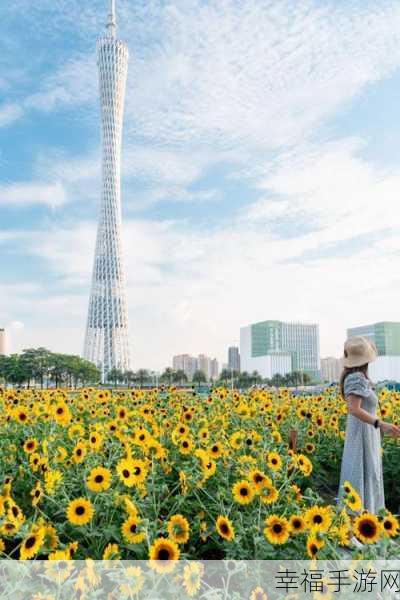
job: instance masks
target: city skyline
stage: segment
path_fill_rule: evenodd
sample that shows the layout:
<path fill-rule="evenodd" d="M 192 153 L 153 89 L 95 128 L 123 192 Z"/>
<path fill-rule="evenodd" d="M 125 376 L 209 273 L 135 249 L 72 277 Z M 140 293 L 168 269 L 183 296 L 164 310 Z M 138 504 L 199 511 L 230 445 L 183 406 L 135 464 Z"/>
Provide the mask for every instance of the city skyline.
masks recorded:
<path fill-rule="evenodd" d="M 340 356 L 348 326 L 397 319 L 400 283 L 392 266 L 398 256 L 399 215 L 396 209 L 400 180 L 400 129 L 397 100 L 400 83 L 400 7 L 393 1 L 378 6 L 372 0 L 339 3 L 329 0 L 323 4 L 251 0 L 247 3 L 185 0 L 168 3 L 120 0 L 120 38 L 126 40 L 132 58 L 128 83 L 122 171 L 129 317 L 135 349 L 133 367 L 164 368 L 183 343 L 187 353 L 196 354 L 199 347 L 226 363 L 226 347 L 236 344 L 240 326 L 267 318 L 319 322 L 322 356 Z M 55 351 L 81 352 L 101 188 L 98 91 L 94 46 L 99 31 L 106 25 L 107 0 L 28 3 L 24 0 L 0 7 L 4 29 L 1 78 L 0 137 L 4 150 L 0 156 L 0 250 L 2 261 L 0 292 L 0 325 L 7 328 L 10 351 L 41 345 Z"/>

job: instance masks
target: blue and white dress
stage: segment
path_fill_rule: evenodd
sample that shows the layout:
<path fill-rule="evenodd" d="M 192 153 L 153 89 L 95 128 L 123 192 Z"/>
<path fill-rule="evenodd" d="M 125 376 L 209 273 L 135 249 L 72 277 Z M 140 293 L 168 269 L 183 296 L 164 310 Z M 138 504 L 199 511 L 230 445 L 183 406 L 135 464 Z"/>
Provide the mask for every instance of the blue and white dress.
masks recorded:
<path fill-rule="evenodd" d="M 363 507 L 372 513 L 377 514 L 380 510 L 385 508 L 381 445 L 381 435 L 380 430 L 349 413 L 347 417 L 346 435 L 342 460 L 340 482 L 339 497 L 343 495 L 342 486 L 345 481 L 349 482 L 359 494 L 363 503 Z M 360 372 L 348 374 L 344 383 L 344 394 L 345 398 L 352 394 L 362 397 L 361 407 L 375 417 L 378 400 L 369 380 Z"/>

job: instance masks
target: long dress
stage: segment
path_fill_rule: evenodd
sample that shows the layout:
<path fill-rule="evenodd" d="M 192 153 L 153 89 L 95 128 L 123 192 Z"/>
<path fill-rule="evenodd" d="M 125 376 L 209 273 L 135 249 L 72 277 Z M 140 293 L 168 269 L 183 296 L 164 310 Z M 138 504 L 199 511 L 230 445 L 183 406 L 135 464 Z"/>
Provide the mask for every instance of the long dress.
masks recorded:
<path fill-rule="evenodd" d="M 380 430 L 349 413 L 347 417 L 346 435 L 341 467 L 339 498 L 343 495 L 343 482 L 348 481 L 359 494 L 363 503 L 363 507 L 374 514 L 385 508 L 381 445 L 381 435 Z M 344 383 L 344 395 L 346 399 L 351 393 L 362 398 L 361 407 L 375 417 L 378 399 L 372 388 L 369 380 L 360 372 L 348 374 Z"/>

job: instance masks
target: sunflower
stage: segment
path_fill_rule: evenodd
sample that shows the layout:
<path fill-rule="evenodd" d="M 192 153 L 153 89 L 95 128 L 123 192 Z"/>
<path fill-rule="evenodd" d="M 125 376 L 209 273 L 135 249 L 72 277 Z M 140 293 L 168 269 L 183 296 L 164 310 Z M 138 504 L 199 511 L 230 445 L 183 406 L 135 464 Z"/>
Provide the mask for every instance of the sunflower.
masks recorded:
<path fill-rule="evenodd" d="M 90 433 L 89 440 L 89 445 L 92 451 L 96 452 L 100 451 L 103 444 L 103 439 L 102 435 L 98 432 L 95 431 Z"/>
<path fill-rule="evenodd" d="M 296 535 L 303 532 L 306 528 L 306 524 L 302 516 L 298 515 L 292 515 L 289 520 L 291 534 L 292 533 Z"/>
<path fill-rule="evenodd" d="M 50 471 L 46 471 L 44 478 L 45 478 L 45 489 L 46 493 L 50 496 L 54 494 L 57 487 L 63 480 L 63 475 L 61 471 L 57 470 L 52 470 Z"/>
<path fill-rule="evenodd" d="M 362 510 L 363 504 L 362 506 L 362 501 L 360 495 L 353 489 L 345 496 L 344 500 L 345 504 L 353 511 L 355 512 L 359 512 Z"/>
<path fill-rule="evenodd" d="M 36 439 L 32 438 L 30 438 L 26 440 L 23 446 L 25 453 L 30 454 L 31 454 L 36 451 L 38 447 L 38 443 Z"/>
<path fill-rule="evenodd" d="M 217 458 L 221 457 L 223 453 L 223 449 L 222 445 L 217 442 L 216 441 L 209 449 L 209 453 L 214 459 Z"/>
<path fill-rule="evenodd" d="M 332 514 L 331 507 L 324 507 L 314 506 L 306 511 L 304 517 L 307 527 L 313 531 L 326 532 L 329 528 L 332 522 Z"/>
<path fill-rule="evenodd" d="M 378 519 L 375 515 L 368 512 L 365 512 L 357 517 L 354 522 L 354 532 L 357 538 L 363 543 L 367 544 L 371 544 L 375 543 L 379 539 L 382 529 L 382 525 L 380 524 Z"/>
<path fill-rule="evenodd" d="M 252 483 L 257 491 L 261 490 L 265 484 L 269 484 L 272 485 L 272 482 L 270 478 L 261 471 L 257 469 L 254 469 L 250 471 L 249 475 L 249 479 Z"/>
<path fill-rule="evenodd" d="M 399 520 L 390 513 L 387 513 L 387 514 L 383 519 L 381 523 L 384 534 L 389 537 L 395 537 L 398 535 L 399 531 Z"/>
<path fill-rule="evenodd" d="M 45 533 L 43 528 L 39 527 L 40 528 L 34 528 L 29 534 L 23 541 L 20 547 L 20 560 L 26 560 L 30 559 L 36 555 L 39 551 L 43 544 L 45 537 Z"/>
<path fill-rule="evenodd" d="M 309 458 L 302 454 L 298 454 L 296 458 L 296 465 L 305 476 L 310 476 L 312 472 L 313 468 L 312 463 Z"/>
<path fill-rule="evenodd" d="M 194 445 L 190 437 L 186 437 L 188 438 L 185 438 L 179 442 L 179 452 L 183 455 L 188 455 L 192 453 L 194 446 Z"/>
<path fill-rule="evenodd" d="M 168 522 L 167 527 L 168 535 L 170 539 L 179 544 L 185 544 L 189 539 L 190 528 L 188 520 L 180 514 L 176 514 L 171 517 Z"/>
<path fill-rule="evenodd" d="M 72 455 L 72 460 L 76 463 L 78 464 L 83 462 L 85 458 L 87 453 L 87 449 L 86 445 L 83 441 L 79 441 L 73 450 Z"/>
<path fill-rule="evenodd" d="M 185 566 L 183 572 L 183 586 L 187 594 L 191 597 L 195 596 L 200 589 L 201 585 L 201 578 L 204 572 L 204 565 L 201 563 L 195 562 L 191 562 Z"/>
<path fill-rule="evenodd" d="M 261 501 L 265 504 L 272 504 L 277 501 L 278 497 L 279 497 L 279 493 L 277 489 L 267 481 L 265 481 L 259 493 Z"/>
<path fill-rule="evenodd" d="M 68 506 L 66 511 L 66 515 L 69 522 L 74 525 L 85 525 L 90 522 L 92 518 L 94 513 L 94 509 L 90 501 L 91 500 L 81 497 L 71 501 Z"/>
<path fill-rule="evenodd" d="M 150 566 L 159 573 L 165 573 L 173 571 L 175 565 L 175 561 L 179 560 L 180 552 L 177 544 L 171 540 L 163 538 L 158 538 L 153 543 L 150 549 L 149 555 L 150 561 Z"/>
<path fill-rule="evenodd" d="M 121 526 L 121 530 L 123 537 L 127 543 L 132 544 L 138 544 L 145 540 L 146 536 L 144 532 L 138 532 L 138 526 L 140 522 L 140 519 L 137 515 L 133 514 L 127 518 Z"/>
<path fill-rule="evenodd" d="M 267 518 L 265 522 L 266 526 L 264 530 L 264 534 L 266 538 L 271 544 L 275 544 L 280 545 L 286 543 L 290 536 L 290 527 L 289 523 L 286 518 L 279 517 L 275 515 L 271 515 L 271 516 Z"/>
<path fill-rule="evenodd" d="M 126 458 L 119 461 L 117 465 L 117 472 L 121 481 L 128 487 L 132 487 L 136 485 L 140 484 L 144 482 L 147 476 L 148 471 L 145 462 L 139 459 Z"/>
<path fill-rule="evenodd" d="M 232 491 L 235 502 L 244 505 L 251 503 L 255 495 L 255 491 L 253 486 L 249 482 L 245 480 L 237 481 L 233 486 Z"/>
<path fill-rule="evenodd" d="M 120 559 L 120 553 L 119 549 L 118 544 L 113 544 L 109 543 L 104 549 L 102 559 L 105 560 L 116 560 Z"/>
<path fill-rule="evenodd" d="M 322 549 L 324 545 L 324 541 L 319 539 L 316 536 L 312 535 L 307 538 L 307 540 L 306 547 L 308 556 L 312 559 L 315 559 L 320 549 Z"/>
<path fill-rule="evenodd" d="M 252 591 L 250 595 L 250 600 L 268 600 L 268 597 L 266 592 L 259 586 L 252 590 Z"/>
<path fill-rule="evenodd" d="M 208 442 L 210 436 L 208 428 L 204 427 L 199 430 L 198 435 L 199 439 L 200 439 L 202 444 L 204 444 Z"/>
<path fill-rule="evenodd" d="M 132 566 L 125 569 L 124 574 L 126 578 L 127 582 L 120 585 L 119 589 L 122 595 L 130 598 L 138 595 L 138 594 L 144 586 L 145 580 L 143 576 L 143 572 L 140 566 Z"/>
<path fill-rule="evenodd" d="M 105 491 L 110 488 L 111 482 L 111 472 L 107 469 L 103 467 L 94 467 L 91 471 L 86 480 L 88 489 L 93 492 L 100 492 Z"/>
<path fill-rule="evenodd" d="M 224 539 L 228 541 L 232 541 L 235 537 L 235 533 L 234 528 L 231 521 L 226 517 L 220 515 L 217 519 L 216 524 L 216 529 L 219 535 Z"/>
<path fill-rule="evenodd" d="M 32 506 L 36 507 L 39 504 L 43 497 L 43 491 L 40 480 L 35 485 L 35 486 L 30 492 L 31 497 L 32 495 Z"/>
<path fill-rule="evenodd" d="M 279 471 L 282 467 L 282 460 L 279 454 L 275 452 L 269 452 L 267 455 L 267 463 L 269 468 L 274 471 Z"/>

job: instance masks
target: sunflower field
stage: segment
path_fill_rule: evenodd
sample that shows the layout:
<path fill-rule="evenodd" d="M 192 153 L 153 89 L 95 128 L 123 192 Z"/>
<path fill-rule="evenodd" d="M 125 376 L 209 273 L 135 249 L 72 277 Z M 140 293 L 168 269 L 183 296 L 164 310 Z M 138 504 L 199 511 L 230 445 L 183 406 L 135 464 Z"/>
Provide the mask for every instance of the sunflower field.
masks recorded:
<path fill-rule="evenodd" d="M 44 391 L 0 389 L 0 550 L 2 558 L 66 560 L 99 559 L 161 560 L 190 559 L 293 559 L 388 558 L 398 555 L 399 523 L 396 516 L 399 490 L 398 442 L 389 438 L 383 444 L 387 504 L 391 510 L 376 516 L 364 511 L 357 491 L 346 483 L 339 503 L 336 499 L 347 409 L 334 388 L 320 396 L 295 397 L 287 390 L 241 393 L 220 388 L 206 396 L 175 390 L 99 390 L 88 388 L 77 391 L 59 390 Z M 400 394 L 381 391 L 382 414 L 396 422 L 400 421 Z"/>

